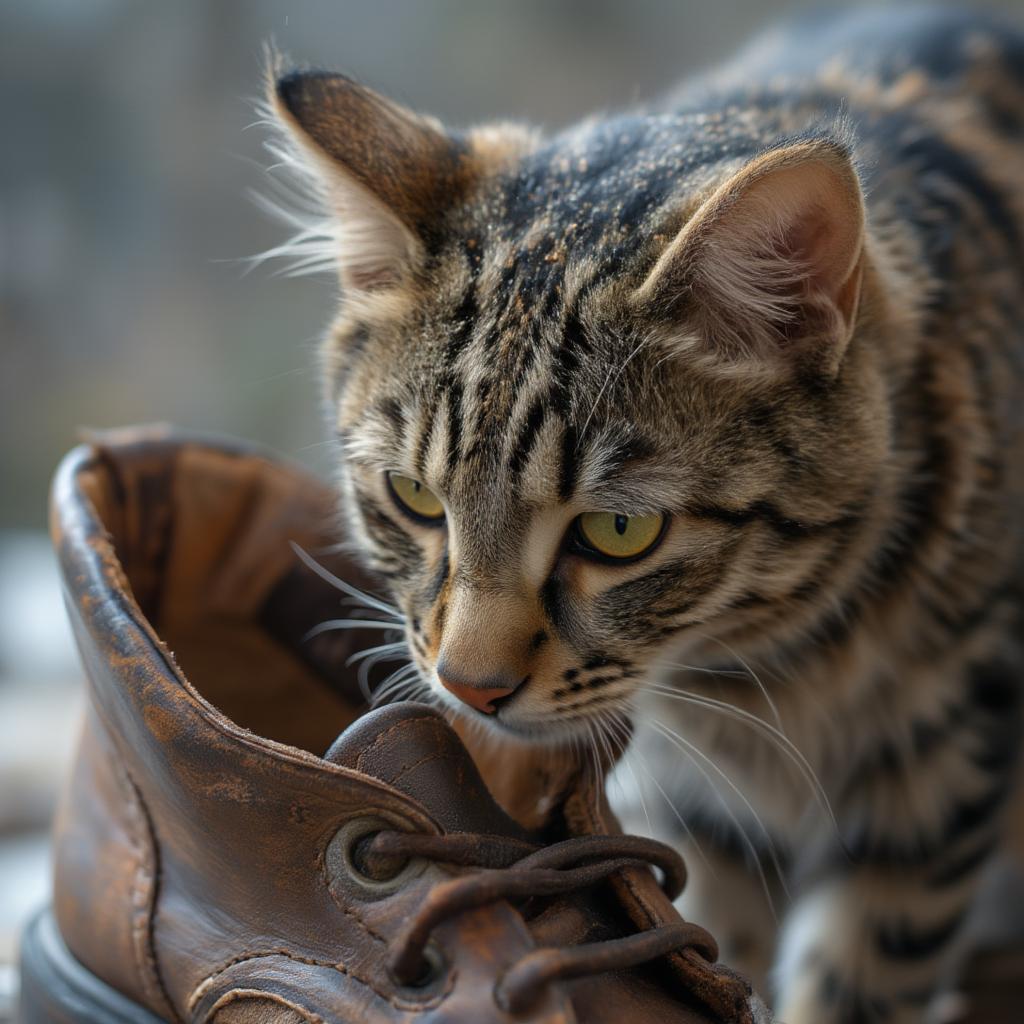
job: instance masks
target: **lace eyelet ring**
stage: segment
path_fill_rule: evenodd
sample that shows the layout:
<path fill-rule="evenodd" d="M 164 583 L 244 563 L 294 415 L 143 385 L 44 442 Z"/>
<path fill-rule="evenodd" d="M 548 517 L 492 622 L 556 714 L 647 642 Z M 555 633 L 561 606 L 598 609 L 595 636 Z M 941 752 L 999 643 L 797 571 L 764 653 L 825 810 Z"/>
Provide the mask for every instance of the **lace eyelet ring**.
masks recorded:
<path fill-rule="evenodd" d="M 378 898 L 393 894 L 423 873 L 427 865 L 422 859 L 410 859 L 391 878 L 379 879 L 367 875 L 360 869 L 355 852 L 360 841 L 378 832 L 395 829 L 395 824 L 383 818 L 367 816 L 348 820 L 333 836 L 326 849 L 326 864 L 329 872 L 337 881 L 341 874 L 366 893 Z"/>

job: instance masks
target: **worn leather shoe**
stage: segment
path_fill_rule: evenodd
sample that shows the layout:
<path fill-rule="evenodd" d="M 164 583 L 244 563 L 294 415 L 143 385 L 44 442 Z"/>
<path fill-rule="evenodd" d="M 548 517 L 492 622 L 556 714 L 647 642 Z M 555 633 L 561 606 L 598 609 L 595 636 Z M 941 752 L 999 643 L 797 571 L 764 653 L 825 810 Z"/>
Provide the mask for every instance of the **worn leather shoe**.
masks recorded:
<path fill-rule="evenodd" d="M 754 1024 L 767 1018 L 745 981 L 718 963 L 713 937 L 679 917 L 671 902 L 686 877 L 677 854 L 655 841 L 621 835 L 604 801 L 602 778 L 560 756 L 535 753 L 496 802 L 464 743 L 432 706 L 402 702 L 371 711 L 346 662 L 351 653 L 396 626 L 387 621 L 309 638 L 311 627 L 340 613 L 331 573 L 362 583 L 352 565 L 324 552 L 334 515 L 332 493 L 304 475 L 249 449 L 151 431 L 98 438 L 68 455 L 55 480 L 52 524 L 72 623 L 89 680 L 90 701 L 76 764 L 56 820 L 54 906 L 31 925 L 22 947 L 22 1022 L 270 1024 L 384 1022 L 720 1022 Z M 326 569 L 314 574 L 291 545 L 317 554 Z"/>

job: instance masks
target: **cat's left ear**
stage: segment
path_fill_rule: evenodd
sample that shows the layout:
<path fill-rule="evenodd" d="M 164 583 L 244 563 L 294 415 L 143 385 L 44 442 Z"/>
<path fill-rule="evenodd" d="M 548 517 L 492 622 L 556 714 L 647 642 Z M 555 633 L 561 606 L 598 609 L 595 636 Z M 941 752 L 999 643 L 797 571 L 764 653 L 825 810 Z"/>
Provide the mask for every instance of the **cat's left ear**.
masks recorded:
<path fill-rule="evenodd" d="M 859 179 L 844 146 L 825 140 L 798 143 L 765 153 L 740 170 L 705 200 L 664 250 L 634 297 L 640 311 L 669 327 L 679 345 L 725 363 L 745 365 L 752 361 L 784 372 L 805 371 L 832 377 L 838 370 L 855 326 L 863 269 L 865 214 Z"/>

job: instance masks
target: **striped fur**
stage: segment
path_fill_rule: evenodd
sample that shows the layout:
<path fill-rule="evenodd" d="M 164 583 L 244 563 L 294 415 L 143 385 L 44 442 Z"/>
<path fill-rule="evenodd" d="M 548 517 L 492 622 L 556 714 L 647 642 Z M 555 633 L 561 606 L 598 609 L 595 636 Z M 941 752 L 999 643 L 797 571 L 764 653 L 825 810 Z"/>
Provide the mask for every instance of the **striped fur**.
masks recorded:
<path fill-rule="evenodd" d="M 724 955 L 759 973 L 777 953 L 768 980 L 786 1024 L 920 1023 L 930 997 L 948 981 L 957 938 L 1014 793 L 1021 695 L 1021 431 L 1024 301 L 1024 38 L 972 16 L 916 11 L 809 20 L 763 38 L 726 69 L 688 86 L 661 107 L 585 123 L 547 140 L 520 128 L 448 133 L 338 77 L 290 75 L 274 94 L 278 113 L 333 206 L 360 226 L 338 251 L 344 293 L 324 362 L 352 537 L 406 615 L 411 654 L 435 699 L 454 703 L 435 677 L 438 658 L 480 685 L 526 680 L 490 721 L 496 729 L 551 742 L 572 734 L 619 743 L 628 719 L 654 824 L 701 846 L 687 900 L 723 940 Z M 583 558 L 566 539 L 575 515 L 598 509 L 671 517 L 663 543 L 641 561 L 616 567 Z M 388 470 L 418 478 L 443 498 L 448 520 L 439 528 L 411 523 L 388 496 Z M 717 891 L 700 858 L 752 884 Z M 780 936 L 754 903 L 779 886 Z"/>

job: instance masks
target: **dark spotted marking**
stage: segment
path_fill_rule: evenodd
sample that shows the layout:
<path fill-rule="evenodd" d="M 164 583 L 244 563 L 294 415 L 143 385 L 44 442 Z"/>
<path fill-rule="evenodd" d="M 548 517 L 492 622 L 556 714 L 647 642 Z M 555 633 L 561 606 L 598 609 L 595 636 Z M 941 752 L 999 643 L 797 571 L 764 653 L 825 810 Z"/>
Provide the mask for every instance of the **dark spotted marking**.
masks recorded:
<path fill-rule="evenodd" d="M 692 507 L 687 509 L 687 514 L 699 518 L 712 519 L 740 529 L 754 523 L 763 523 L 788 540 L 814 536 L 820 533 L 846 529 L 856 526 L 860 516 L 852 514 L 821 522 L 792 519 L 782 514 L 767 501 L 761 501 L 742 509 L 730 509 L 722 507 Z"/>
<path fill-rule="evenodd" d="M 909 869 L 915 867 L 929 867 L 946 851 L 965 838 L 990 825 L 1005 803 L 1011 788 L 1008 779 L 996 779 L 979 797 L 959 799 L 952 804 L 938 833 L 933 836 L 920 836 L 912 843 L 891 840 L 882 835 L 857 834 L 844 836 L 843 843 L 847 859 L 854 864 L 869 864 L 891 868 Z"/>
<path fill-rule="evenodd" d="M 586 680 L 580 680 L 574 677 L 568 686 L 555 689 L 552 693 L 552 697 L 558 701 L 568 695 L 589 690 L 599 689 L 612 683 L 619 682 L 635 676 L 635 672 L 624 671 L 617 674 L 592 677 Z"/>
<path fill-rule="evenodd" d="M 578 452 L 579 444 L 579 433 L 573 424 L 565 423 L 563 427 L 561 442 L 561 456 L 559 469 L 558 492 L 559 497 L 564 503 L 572 497 L 576 487 L 579 470 Z"/>
<path fill-rule="evenodd" d="M 365 324 L 357 324 L 344 344 L 344 357 L 333 381 L 333 388 L 336 399 L 345 388 L 351 376 L 359 364 L 370 342 L 370 333 Z"/>
<path fill-rule="evenodd" d="M 960 928 L 965 916 L 962 908 L 937 924 L 921 926 L 906 920 L 883 923 L 876 928 L 875 937 L 877 947 L 882 954 L 894 960 L 919 960 L 933 957 L 946 948 Z"/>
<path fill-rule="evenodd" d="M 975 874 L 991 857 L 997 845 L 996 839 L 988 835 L 983 840 L 929 874 L 927 881 L 929 886 L 938 889 L 953 887 L 960 884 Z"/>
<path fill-rule="evenodd" d="M 524 418 L 517 437 L 513 445 L 508 464 L 508 470 L 513 480 L 518 480 L 527 461 L 547 416 L 547 409 L 543 396 L 537 395 L 532 401 Z"/>
<path fill-rule="evenodd" d="M 560 713 L 564 712 L 568 713 L 578 711 L 583 708 L 588 708 L 611 701 L 621 700 L 621 694 L 599 694 L 588 699 L 565 705 L 556 705 L 553 709 L 556 713 Z"/>
<path fill-rule="evenodd" d="M 448 410 L 447 425 L 447 470 L 449 477 L 453 474 L 459 462 L 461 451 L 463 412 L 463 388 L 461 383 L 458 379 L 453 377 L 448 382 L 446 396 Z"/>
<path fill-rule="evenodd" d="M 426 598 L 431 605 L 436 602 L 449 578 L 450 568 L 450 562 L 448 549 L 446 545 Z"/>

